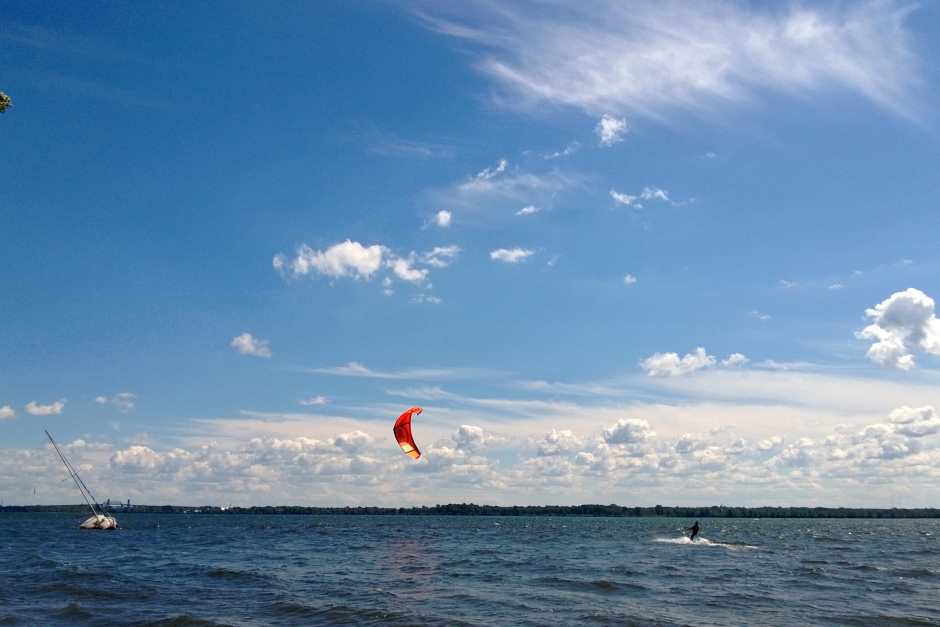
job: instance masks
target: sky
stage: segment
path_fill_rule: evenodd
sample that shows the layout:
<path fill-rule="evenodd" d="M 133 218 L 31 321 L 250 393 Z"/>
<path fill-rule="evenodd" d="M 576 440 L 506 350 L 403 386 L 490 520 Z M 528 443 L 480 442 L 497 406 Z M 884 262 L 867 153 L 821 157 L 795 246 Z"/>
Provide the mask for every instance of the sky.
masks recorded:
<path fill-rule="evenodd" d="M 938 211 L 940 7 L 934 2 L 596 2 L 556 2 L 4 3 L 0 6 L 0 87 L 14 102 L 0 117 L 0 498 L 6 504 L 61 503 L 79 499 L 42 433 L 52 431 L 99 499 L 182 504 L 425 505 L 448 502 L 520 504 L 936 506 L 940 500 L 940 358 Z M 425 408 L 413 424 L 422 459 L 405 457 L 391 434 L 395 417 L 411 405 Z"/>

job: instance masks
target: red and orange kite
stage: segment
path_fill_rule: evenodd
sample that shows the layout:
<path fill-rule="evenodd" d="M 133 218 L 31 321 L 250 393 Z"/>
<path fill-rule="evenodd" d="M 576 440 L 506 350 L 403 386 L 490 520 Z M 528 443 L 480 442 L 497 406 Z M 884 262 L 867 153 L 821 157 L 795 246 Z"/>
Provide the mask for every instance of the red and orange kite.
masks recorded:
<path fill-rule="evenodd" d="M 419 407 L 412 407 L 400 415 L 396 421 L 393 430 L 396 439 L 404 453 L 415 459 L 420 458 L 421 454 L 412 436 L 411 421 L 413 415 L 420 414 L 423 410 Z"/>

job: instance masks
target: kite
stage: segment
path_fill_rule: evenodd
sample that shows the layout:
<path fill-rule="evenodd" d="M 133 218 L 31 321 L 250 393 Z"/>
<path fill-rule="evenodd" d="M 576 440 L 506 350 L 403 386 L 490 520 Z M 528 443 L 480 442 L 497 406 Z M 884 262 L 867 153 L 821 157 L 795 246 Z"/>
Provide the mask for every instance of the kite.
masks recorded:
<path fill-rule="evenodd" d="M 420 458 L 421 454 L 412 436 L 411 423 L 412 416 L 422 412 L 422 408 L 418 407 L 412 407 L 400 415 L 396 421 L 393 430 L 395 437 L 403 452 L 414 459 Z"/>

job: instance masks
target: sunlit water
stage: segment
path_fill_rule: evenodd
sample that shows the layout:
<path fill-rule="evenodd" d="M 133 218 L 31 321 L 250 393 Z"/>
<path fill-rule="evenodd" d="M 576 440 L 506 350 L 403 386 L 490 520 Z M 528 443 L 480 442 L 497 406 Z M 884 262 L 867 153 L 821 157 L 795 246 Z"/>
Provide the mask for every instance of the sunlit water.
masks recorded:
<path fill-rule="evenodd" d="M 337 516 L 117 515 L 123 528 L 115 532 L 79 532 L 76 519 L 66 514 L 1 514 L 0 519 L 0 624 L 327 625 L 341 624 L 534 625 L 567 624 L 711 625 L 750 624 L 940 625 L 940 520 L 782 520 L 702 519 L 702 539 L 691 544 L 679 532 L 691 520 L 618 518 Z"/>

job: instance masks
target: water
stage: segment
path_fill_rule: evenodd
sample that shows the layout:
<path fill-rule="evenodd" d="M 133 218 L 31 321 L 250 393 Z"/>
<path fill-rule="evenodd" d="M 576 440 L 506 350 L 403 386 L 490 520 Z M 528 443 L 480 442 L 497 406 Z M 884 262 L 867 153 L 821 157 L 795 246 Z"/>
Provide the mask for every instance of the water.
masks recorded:
<path fill-rule="evenodd" d="M 496 517 L 117 515 L 123 528 L 115 532 L 80 532 L 75 519 L 65 514 L 0 514 L 0 624 L 311 625 L 537 625 L 562 624 L 940 625 L 940 520 L 786 520 L 702 519 L 702 542 L 688 543 L 678 530 L 691 521 L 677 519 Z"/>

